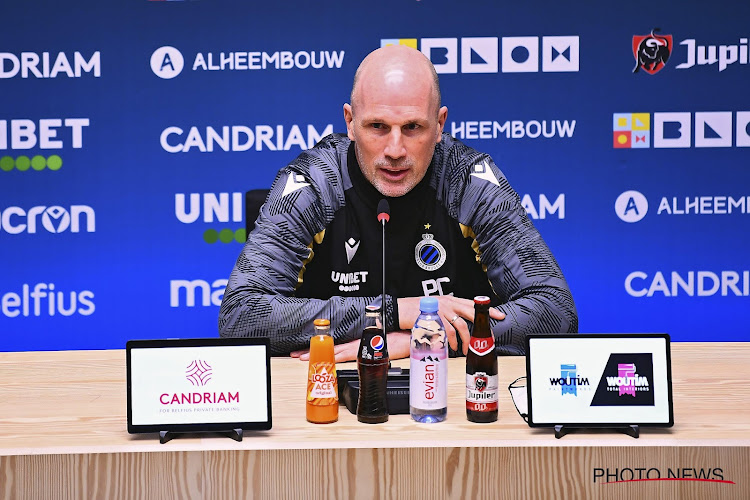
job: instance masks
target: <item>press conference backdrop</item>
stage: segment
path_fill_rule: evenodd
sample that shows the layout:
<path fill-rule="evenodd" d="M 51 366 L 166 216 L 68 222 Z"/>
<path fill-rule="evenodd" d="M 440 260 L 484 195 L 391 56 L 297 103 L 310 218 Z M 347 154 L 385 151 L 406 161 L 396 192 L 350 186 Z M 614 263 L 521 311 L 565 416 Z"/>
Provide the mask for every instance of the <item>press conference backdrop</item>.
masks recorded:
<path fill-rule="evenodd" d="M 408 0 L 372 2 L 255 2 L 226 0 L 97 2 L 89 1 L 41 2 L 29 0 L 0 4 L 0 336 L 0 351 L 120 348 L 131 338 L 218 336 L 217 315 L 224 288 L 244 238 L 243 192 L 270 186 L 276 171 L 328 133 L 345 131 L 342 113 L 357 65 L 368 52 L 388 42 L 412 45 L 429 56 L 439 73 L 448 116 L 446 130 L 469 145 L 491 155 L 521 196 L 523 205 L 559 261 L 577 302 L 581 332 L 669 332 L 675 341 L 750 340 L 750 108 L 748 47 L 750 8 L 746 2 L 574 2 L 540 1 L 514 2 Z"/>

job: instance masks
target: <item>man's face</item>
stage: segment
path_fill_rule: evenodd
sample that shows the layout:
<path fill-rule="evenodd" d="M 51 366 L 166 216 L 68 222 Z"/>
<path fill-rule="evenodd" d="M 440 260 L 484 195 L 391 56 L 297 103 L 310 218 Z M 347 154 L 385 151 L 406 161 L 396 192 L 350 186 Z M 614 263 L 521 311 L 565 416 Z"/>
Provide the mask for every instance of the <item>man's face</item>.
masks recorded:
<path fill-rule="evenodd" d="M 405 81 L 401 84 L 378 86 L 365 81 L 361 84 L 352 106 L 344 104 L 344 112 L 349 138 L 354 141 L 357 158 L 363 175 L 385 197 L 400 197 L 412 190 L 423 178 L 431 162 L 435 146 L 440 141 L 442 131 L 447 115 L 447 108 L 437 109 L 437 100 L 430 85 L 408 85 Z"/>

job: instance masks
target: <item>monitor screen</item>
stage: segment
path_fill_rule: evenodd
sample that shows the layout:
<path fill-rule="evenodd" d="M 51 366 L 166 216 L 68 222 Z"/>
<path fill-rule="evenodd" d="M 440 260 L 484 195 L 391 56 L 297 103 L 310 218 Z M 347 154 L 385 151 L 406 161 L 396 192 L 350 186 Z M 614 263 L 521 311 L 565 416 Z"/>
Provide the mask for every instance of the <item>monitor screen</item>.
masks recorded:
<path fill-rule="evenodd" d="M 530 426 L 581 425 L 591 426 L 638 425 L 669 426 L 673 425 L 669 340 L 666 334 L 629 334 L 607 335 L 582 334 L 555 336 L 528 336 L 527 362 L 529 422 Z"/>
<path fill-rule="evenodd" d="M 128 432 L 151 432 L 161 430 L 212 430 L 237 428 L 250 429 L 268 429 L 271 421 L 269 356 L 267 342 L 262 339 L 187 339 L 179 340 L 130 341 L 127 348 L 128 365 Z"/>

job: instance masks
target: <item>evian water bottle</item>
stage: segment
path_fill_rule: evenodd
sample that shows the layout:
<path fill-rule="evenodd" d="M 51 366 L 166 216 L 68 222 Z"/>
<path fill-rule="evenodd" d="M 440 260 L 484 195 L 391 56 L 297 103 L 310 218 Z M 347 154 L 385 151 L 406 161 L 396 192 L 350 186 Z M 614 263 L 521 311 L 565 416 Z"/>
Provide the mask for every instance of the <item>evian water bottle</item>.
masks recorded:
<path fill-rule="evenodd" d="M 441 422 L 447 417 L 447 366 L 448 352 L 447 341 L 444 327 L 438 313 L 438 300 L 433 297 L 425 297 L 420 300 L 420 315 L 417 319 L 412 330 L 410 352 L 410 414 L 415 421 L 425 423 Z"/>

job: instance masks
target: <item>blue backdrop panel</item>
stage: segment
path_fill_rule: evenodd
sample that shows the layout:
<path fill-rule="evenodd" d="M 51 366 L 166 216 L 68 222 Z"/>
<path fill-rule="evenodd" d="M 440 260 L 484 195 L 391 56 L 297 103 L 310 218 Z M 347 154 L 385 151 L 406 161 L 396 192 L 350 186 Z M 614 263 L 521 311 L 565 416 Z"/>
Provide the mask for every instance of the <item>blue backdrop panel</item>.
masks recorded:
<path fill-rule="evenodd" d="M 750 6 L 733 2 L 636 2 L 580 6 L 541 0 L 510 5 L 471 1 L 384 1 L 372 6 L 333 1 L 320 6 L 297 1 L 268 5 L 229 0 L 97 2 L 39 2 L 31 0 L 0 5 L 0 188 L 0 350 L 123 348 L 128 338 L 215 336 L 222 292 L 244 238 L 243 191 L 270 186 L 277 170 L 326 133 L 345 131 L 342 113 L 357 65 L 366 54 L 385 43 L 406 43 L 428 54 L 440 74 L 444 103 L 449 109 L 446 130 L 475 148 L 490 153 L 523 198 L 523 203 L 563 268 L 577 302 L 582 332 L 668 332 L 678 341 L 750 340 L 750 263 L 746 254 L 750 238 L 750 103 L 747 92 Z"/>

